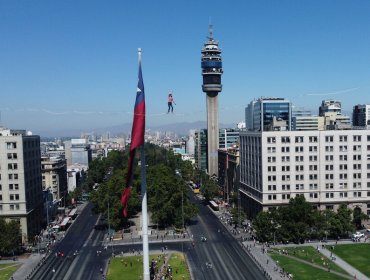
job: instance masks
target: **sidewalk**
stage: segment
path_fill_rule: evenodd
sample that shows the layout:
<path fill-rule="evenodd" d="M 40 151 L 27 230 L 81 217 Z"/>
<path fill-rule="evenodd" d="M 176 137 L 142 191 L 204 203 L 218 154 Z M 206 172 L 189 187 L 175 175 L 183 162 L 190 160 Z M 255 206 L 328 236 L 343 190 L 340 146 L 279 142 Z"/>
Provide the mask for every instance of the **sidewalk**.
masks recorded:
<path fill-rule="evenodd" d="M 253 241 L 246 241 L 242 243 L 249 256 L 251 256 L 254 261 L 266 275 L 267 280 L 268 279 L 281 279 L 280 268 L 272 258 L 268 255 L 266 250 L 264 250 L 263 246 Z"/>
<path fill-rule="evenodd" d="M 45 255 L 46 254 L 38 254 L 36 253 L 31 255 L 27 258 L 20 258 L 16 261 L 19 263 L 22 263 L 21 267 L 16 271 L 15 271 L 13 275 L 14 280 L 26 279 L 37 267 Z"/>

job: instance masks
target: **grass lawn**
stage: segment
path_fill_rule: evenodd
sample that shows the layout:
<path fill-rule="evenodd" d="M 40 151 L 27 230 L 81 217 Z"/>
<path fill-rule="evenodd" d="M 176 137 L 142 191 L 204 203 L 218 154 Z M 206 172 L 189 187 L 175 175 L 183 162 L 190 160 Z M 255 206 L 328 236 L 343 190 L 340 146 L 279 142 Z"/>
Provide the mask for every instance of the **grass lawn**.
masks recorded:
<path fill-rule="evenodd" d="M 170 258 L 169 263 L 170 266 L 172 267 L 173 271 L 172 275 L 174 280 L 189 280 L 191 279 L 190 276 L 185 259 L 183 254 L 179 253 L 173 253 Z"/>
<path fill-rule="evenodd" d="M 273 252 L 269 255 L 276 261 L 278 261 L 280 267 L 284 268 L 284 270 L 292 274 L 293 274 L 293 279 L 297 280 L 309 280 L 313 279 L 328 280 L 333 280 L 346 279 L 333 274 L 300 262 L 289 258 L 285 256 L 278 253 Z"/>
<path fill-rule="evenodd" d="M 10 264 L 0 264 L 0 280 L 8 280 L 19 267 L 21 265 L 18 263 L 12 263 Z"/>
<path fill-rule="evenodd" d="M 143 256 L 128 256 L 126 257 L 118 257 L 112 258 L 108 270 L 107 276 L 107 280 L 114 280 L 123 279 L 123 275 L 125 280 L 138 280 L 143 274 Z M 151 262 L 151 259 L 154 258 L 157 260 L 158 255 L 150 255 L 149 262 Z M 157 265 L 161 266 L 163 263 L 163 258 L 161 258 L 161 262 Z"/>
<path fill-rule="evenodd" d="M 349 274 L 348 273 L 326 257 L 316 250 L 314 247 L 310 246 L 304 246 L 302 247 L 291 247 L 281 248 L 280 250 L 285 249 L 283 250 L 287 250 L 290 256 L 293 256 L 298 258 L 309 262 L 320 266 L 326 269 L 329 264 L 330 269 L 337 272 L 345 274 Z M 277 249 L 274 250 L 277 251 Z"/>
<path fill-rule="evenodd" d="M 123 279 L 128 280 L 137 280 L 142 278 L 143 272 L 143 260 L 142 256 L 129 256 L 125 257 L 118 257 L 112 258 L 108 270 L 107 276 L 107 280 L 119 280 Z M 178 280 L 186 279 L 190 279 L 190 277 L 187 269 L 187 265 L 182 255 L 177 253 L 173 253 L 170 258 L 169 263 L 173 269 L 173 279 L 180 279 Z M 159 261 L 158 256 L 160 255 L 150 255 L 149 262 L 153 259 L 157 261 L 157 266 L 160 268 L 163 264 L 164 261 L 163 254 Z M 176 275 L 176 267 L 178 272 Z M 184 276 L 184 278 L 181 277 Z"/>
<path fill-rule="evenodd" d="M 348 263 L 363 273 L 370 278 L 370 244 L 356 243 L 358 244 L 348 244 L 338 245 L 334 246 L 334 250 L 330 247 L 327 248 Z"/>

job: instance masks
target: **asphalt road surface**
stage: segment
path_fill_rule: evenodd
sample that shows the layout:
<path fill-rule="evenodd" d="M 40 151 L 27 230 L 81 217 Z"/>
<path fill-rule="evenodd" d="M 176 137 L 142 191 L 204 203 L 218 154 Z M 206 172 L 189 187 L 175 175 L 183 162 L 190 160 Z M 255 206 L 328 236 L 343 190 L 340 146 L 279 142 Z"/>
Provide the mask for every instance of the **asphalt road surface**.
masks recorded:
<path fill-rule="evenodd" d="M 224 226 L 208 207 L 191 195 L 191 200 L 199 206 L 199 214 L 188 227 L 188 231 L 193 235 L 194 245 L 192 244 L 187 252 L 187 257 L 193 273 L 194 279 L 218 279 L 222 280 L 229 279 L 266 279 L 262 273 L 246 253 L 236 239 L 228 232 Z M 202 237 L 206 237 L 207 241 L 202 241 Z"/>
<path fill-rule="evenodd" d="M 67 234 L 54 249 L 37 271 L 33 274 L 31 279 L 39 280 L 46 279 L 50 280 L 69 279 L 101 279 L 100 268 L 105 267 L 108 256 L 108 252 L 105 251 L 100 257 L 96 255 L 96 248 L 101 248 L 101 243 L 104 237 L 104 231 L 97 231 L 93 229 L 98 217 L 91 212 L 92 204 L 88 203 L 80 214 L 76 221 L 70 227 Z M 64 256 L 56 256 L 57 252 L 63 252 Z M 105 257 L 101 256 L 105 253 Z"/>
<path fill-rule="evenodd" d="M 199 215 L 188 225 L 188 229 L 194 241 L 178 241 L 150 243 L 149 247 L 150 251 L 161 250 L 165 245 L 169 250 L 182 251 L 186 254 L 194 280 L 215 280 L 265 279 L 262 273 L 244 251 L 239 244 L 207 206 L 196 200 L 192 194 L 191 200 L 199 206 Z M 92 204 L 88 203 L 71 226 L 67 234 L 54 249 L 37 271 L 33 275 L 31 279 L 39 280 L 46 279 L 56 280 L 93 279 L 102 279 L 101 268 L 105 273 L 108 261 L 113 253 L 117 254 L 131 250 L 142 250 L 142 244 L 124 244 L 111 246 L 103 250 L 104 230 L 93 230 L 98 218 L 91 213 Z M 64 256 L 56 256 L 57 252 L 63 252 Z M 206 237 L 208 241 L 202 242 L 201 237 Z M 102 252 L 97 254 L 97 250 Z"/>

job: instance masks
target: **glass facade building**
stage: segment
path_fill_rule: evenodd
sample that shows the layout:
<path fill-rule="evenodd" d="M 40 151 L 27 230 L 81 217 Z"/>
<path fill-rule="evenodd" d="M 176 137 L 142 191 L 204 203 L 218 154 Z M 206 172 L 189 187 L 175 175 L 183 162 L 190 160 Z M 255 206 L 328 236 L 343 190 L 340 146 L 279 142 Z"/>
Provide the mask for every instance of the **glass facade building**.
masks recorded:
<path fill-rule="evenodd" d="M 271 126 L 273 125 L 274 118 L 277 121 L 286 121 L 286 130 L 291 130 L 292 108 L 290 101 L 283 98 L 261 98 L 251 102 L 246 109 L 246 122 L 248 130 L 260 131 L 264 131 L 271 130 Z"/>

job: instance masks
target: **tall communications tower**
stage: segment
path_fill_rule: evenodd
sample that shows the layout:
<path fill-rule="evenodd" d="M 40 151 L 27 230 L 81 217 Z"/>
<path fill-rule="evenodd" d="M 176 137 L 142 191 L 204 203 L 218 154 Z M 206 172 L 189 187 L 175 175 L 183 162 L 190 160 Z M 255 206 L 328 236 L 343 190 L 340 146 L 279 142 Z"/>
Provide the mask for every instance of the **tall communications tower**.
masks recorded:
<path fill-rule="evenodd" d="M 202 55 L 201 60 L 201 64 L 203 80 L 202 90 L 206 93 L 207 107 L 207 133 L 208 155 L 208 174 L 212 176 L 214 174 L 218 176 L 218 158 L 219 138 L 218 97 L 218 93 L 222 91 L 221 76 L 223 72 L 222 65 L 221 50 L 218 45 L 218 41 L 214 40 L 213 35 L 213 29 L 211 24 L 209 27 L 209 35 L 201 52 Z"/>

